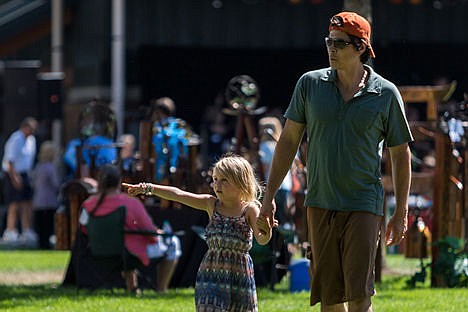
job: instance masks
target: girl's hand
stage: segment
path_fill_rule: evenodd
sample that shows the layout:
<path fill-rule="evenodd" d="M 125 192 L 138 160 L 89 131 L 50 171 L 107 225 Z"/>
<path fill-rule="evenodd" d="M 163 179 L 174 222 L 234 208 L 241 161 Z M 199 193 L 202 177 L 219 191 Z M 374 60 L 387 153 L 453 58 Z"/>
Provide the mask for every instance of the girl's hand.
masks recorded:
<path fill-rule="evenodd" d="M 272 228 L 270 222 L 266 216 L 261 215 L 257 218 L 256 225 L 256 226 L 260 234 L 260 235 L 256 237 L 258 243 L 262 245 L 264 245 L 268 243 L 271 238 L 272 234 Z"/>
<path fill-rule="evenodd" d="M 129 195 L 134 197 L 140 195 L 144 195 L 146 191 L 146 187 L 142 184 L 144 183 L 134 184 L 122 183 L 122 187 L 124 187 L 124 188 Z"/>
<path fill-rule="evenodd" d="M 267 235 L 271 232 L 272 228 L 270 225 L 270 223 L 267 216 L 261 215 L 258 218 L 256 223 L 259 230 L 263 235 Z"/>
<path fill-rule="evenodd" d="M 264 234 L 270 232 L 271 232 L 272 228 L 278 226 L 278 220 L 273 218 L 273 220 L 270 220 L 270 217 L 266 215 L 260 215 L 257 219 L 256 223 L 259 230 Z"/>

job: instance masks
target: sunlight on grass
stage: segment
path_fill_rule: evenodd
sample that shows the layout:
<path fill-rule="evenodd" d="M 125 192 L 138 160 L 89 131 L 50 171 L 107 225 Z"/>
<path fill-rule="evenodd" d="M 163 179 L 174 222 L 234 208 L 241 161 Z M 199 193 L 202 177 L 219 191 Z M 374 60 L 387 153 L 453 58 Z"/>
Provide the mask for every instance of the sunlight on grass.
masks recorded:
<path fill-rule="evenodd" d="M 70 251 L 57 251 L 53 250 L 49 251 L 34 251 L 22 250 L 20 251 L 7 250 L 3 251 L 0 251 L 0 272 L 30 271 L 32 272 L 46 270 L 64 270 L 69 261 Z"/>
<path fill-rule="evenodd" d="M 142 296 L 137 298 L 124 292 L 122 289 L 89 291 L 84 289 L 77 291 L 74 287 L 68 288 L 61 287 L 56 283 L 46 283 L 34 285 L 2 285 L 1 275 L 7 272 L 31 272 L 31 275 L 53 270 L 65 270 L 69 260 L 69 252 L 63 251 L 0 251 L 0 310 L 17 312 L 32 311 L 74 311 L 78 312 L 89 311 L 105 312 L 110 311 L 146 311 L 177 312 L 194 311 L 194 288 L 172 289 L 166 294 L 158 294 L 151 290 L 144 290 Z M 406 282 L 413 273 L 404 273 L 419 271 L 419 259 L 406 259 L 401 255 L 386 255 L 387 268 L 383 272 L 392 272 L 383 276 L 383 282 L 377 285 L 377 294 L 373 299 L 374 311 L 405 312 L 422 311 L 426 312 L 453 311 L 467 311 L 467 289 L 434 289 L 429 287 L 428 275 L 426 283 L 418 283 L 415 289 L 408 289 Z M 258 288 L 259 311 L 301 311 L 320 312 L 320 305 L 309 307 L 309 296 L 308 292 L 289 293 L 289 280 L 287 275 L 279 284 L 275 285 L 274 292 L 267 288 Z"/>

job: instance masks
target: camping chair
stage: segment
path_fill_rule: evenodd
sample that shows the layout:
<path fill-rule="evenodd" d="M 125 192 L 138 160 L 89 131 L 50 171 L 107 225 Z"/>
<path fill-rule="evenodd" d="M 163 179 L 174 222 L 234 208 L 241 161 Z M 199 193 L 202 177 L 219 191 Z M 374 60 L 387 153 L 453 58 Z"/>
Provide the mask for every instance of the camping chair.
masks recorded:
<path fill-rule="evenodd" d="M 79 278 L 81 274 L 92 274 L 93 285 L 85 285 L 93 289 L 102 288 L 109 288 L 111 289 L 117 285 L 122 286 L 121 278 L 117 278 L 121 275 L 121 271 L 126 271 L 127 263 L 125 255 L 124 234 L 124 229 L 126 210 L 125 206 L 120 206 L 113 212 L 103 216 L 96 216 L 90 215 L 86 226 L 88 234 L 87 235 L 89 249 L 83 252 L 90 257 L 91 263 L 87 266 L 90 272 L 79 272 L 82 267 L 81 260 L 77 266 L 77 277 Z"/>
<path fill-rule="evenodd" d="M 87 260 L 91 261 L 84 267 L 90 272 L 79 272 L 81 264 L 77 262 L 76 271 L 77 278 L 80 279 L 82 274 L 92 274 L 92 277 L 83 283 L 77 282 L 78 287 L 88 287 L 92 289 L 103 288 L 111 289 L 124 286 L 123 279 L 121 272 L 129 271 L 128 262 L 128 252 L 125 247 L 124 237 L 126 232 L 124 228 L 125 224 L 126 210 L 126 206 L 120 206 L 113 212 L 103 216 L 97 216 L 89 215 L 87 226 L 88 249 L 84 251 L 86 257 L 79 256 L 77 261 Z M 150 231 L 132 231 L 132 234 L 145 235 L 156 235 L 156 232 Z M 157 289 L 148 277 L 143 276 L 153 289 Z M 88 255 L 90 259 L 86 259 Z"/>

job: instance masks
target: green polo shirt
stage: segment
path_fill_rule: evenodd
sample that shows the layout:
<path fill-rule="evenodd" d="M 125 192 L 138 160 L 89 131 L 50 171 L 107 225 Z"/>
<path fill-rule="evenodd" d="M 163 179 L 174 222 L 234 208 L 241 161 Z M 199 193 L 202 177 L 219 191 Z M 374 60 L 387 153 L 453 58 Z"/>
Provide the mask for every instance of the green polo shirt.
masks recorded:
<path fill-rule="evenodd" d="M 305 205 L 341 211 L 365 211 L 383 216 L 383 189 L 381 179 L 381 161 L 384 142 L 389 147 L 406 143 L 413 140 L 404 111 L 404 103 L 396 86 L 373 71 L 370 67 L 366 66 L 370 74 L 367 84 L 351 100 L 346 103 L 339 92 L 336 82 L 336 71 L 330 68 L 312 71 L 304 74 L 297 83 L 289 106 L 285 114 L 286 118 L 305 125 L 308 139 L 307 162 L 307 189 Z"/>

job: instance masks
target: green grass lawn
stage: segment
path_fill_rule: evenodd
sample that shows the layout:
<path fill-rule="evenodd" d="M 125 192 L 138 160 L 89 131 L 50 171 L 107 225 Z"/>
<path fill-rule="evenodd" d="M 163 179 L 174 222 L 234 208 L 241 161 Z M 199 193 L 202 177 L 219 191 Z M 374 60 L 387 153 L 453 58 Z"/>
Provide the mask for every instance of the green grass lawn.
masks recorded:
<path fill-rule="evenodd" d="M 64 288 L 59 286 L 60 279 L 56 278 L 62 276 L 69 260 L 69 253 L 60 251 L 0 251 L 0 311 L 152 311 L 176 312 L 195 311 L 193 294 L 194 288 L 172 289 L 166 294 L 157 294 L 150 290 L 145 290 L 142 296 L 137 298 L 126 294 L 123 290 L 114 290 L 114 293 L 106 290 L 93 291 L 82 290 L 78 292 L 73 288 Z M 416 289 L 407 289 L 406 282 L 412 273 L 419 269 L 419 262 L 414 259 L 406 259 L 400 255 L 390 255 L 385 258 L 392 274 L 384 275 L 383 282 L 377 285 L 377 294 L 373 299 L 374 311 L 395 311 L 399 312 L 410 311 L 468 311 L 468 289 L 431 289 L 428 282 L 418 285 Z M 265 289 L 258 289 L 259 311 L 309 311 L 316 312 L 320 311 L 320 306 L 308 307 L 308 292 L 292 293 L 288 292 L 288 279 L 286 278 L 272 291 Z M 43 273 L 55 273 L 55 281 L 29 285 L 18 284 L 19 281 L 5 283 L 4 277 L 14 275 L 22 278 Z"/>

